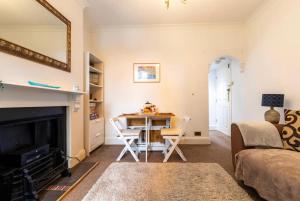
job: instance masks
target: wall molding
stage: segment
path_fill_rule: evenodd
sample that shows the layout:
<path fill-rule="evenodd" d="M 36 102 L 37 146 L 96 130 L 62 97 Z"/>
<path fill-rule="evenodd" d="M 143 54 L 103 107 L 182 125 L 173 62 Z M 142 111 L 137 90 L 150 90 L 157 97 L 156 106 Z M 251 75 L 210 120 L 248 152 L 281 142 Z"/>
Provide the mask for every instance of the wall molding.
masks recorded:
<path fill-rule="evenodd" d="M 226 22 L 222 23 L 195 23 L 175 24 L 156 24 L 136 25 L 129 25 L 131 24 L 125 25 L 127 24 L 121 25 L 98 25 L 93 27 L 93 29 L 92 33 L 97 32 L 100 30 L 104 30 L 123 29 L 146 29 L 169 28 L 182 28 L 186 29 L 186 28 L 205 27 L 230 27 L 234 28 L 238 27 L 242 27 L 244 26 L 244 22 Z"/>
<path fill-rule="evenodd" d="M 218 130 L 218 126 L 216 125 L 209 125 L 209 129 L 210 131 L 213 130 Z"/>
<path fill-rule="evenodd" d="M 74 158 L 70 158 L 69 161 L 69 167 L 71 168 L 77 165 L 78 163 L 79 165 L 79 161 L 75 159 L 74 159 L 75 157 L 79 159 L 81 161 L 83 161 L 86 157 L 86 153 L 85 149 L 81 149 L 76 155 L 72 156 L 69 157 L 74 157 Z"/>

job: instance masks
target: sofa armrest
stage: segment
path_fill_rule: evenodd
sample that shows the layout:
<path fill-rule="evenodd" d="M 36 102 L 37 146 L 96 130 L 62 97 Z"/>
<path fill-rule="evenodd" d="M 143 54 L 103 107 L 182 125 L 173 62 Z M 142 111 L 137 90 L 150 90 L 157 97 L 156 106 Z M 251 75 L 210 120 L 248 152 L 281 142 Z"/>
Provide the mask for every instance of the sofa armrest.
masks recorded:
<path fill-rule="evenodd" d="M 231 146 L 232 158 L 232 162 L 235 170 L 235 155 L 239 152 L 245 149 L 249 149 L 249 147 L 245 147 L 241 133 L 240 129 L 239 129 L 238 125 L 233 123 L 231 126 Z"/>
<path fill-rule="evenodd" d="M 240 129 L 239 129 L 238 125 L 233 123 L 231 126 L 231 140 L 232 162 L 235 170 L 235 155 L 239 152 L 245 149 L 250 149 L 254 147 L 246 147 L 244 144 Z M 274 124 L 274 126 L 278 129 L 279 133 L 281 133 L 284 125 L 280 124 Z"/>

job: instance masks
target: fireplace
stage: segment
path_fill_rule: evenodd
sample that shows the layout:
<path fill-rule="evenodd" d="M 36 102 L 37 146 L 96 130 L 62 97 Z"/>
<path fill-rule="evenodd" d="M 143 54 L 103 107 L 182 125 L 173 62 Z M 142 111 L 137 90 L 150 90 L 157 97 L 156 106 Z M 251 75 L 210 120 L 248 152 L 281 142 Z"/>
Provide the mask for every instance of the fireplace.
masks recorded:
<path fill-rule="evenodd" d="M 15 201 L 38 200 L 38 193 L 56 179 L 69 174 L 66 152 L 66 107 L 40 107 L 36 108 L 4 108 L 0 109 L 0 188 L 1 200 L 5 201 L 11 200 Z"/>

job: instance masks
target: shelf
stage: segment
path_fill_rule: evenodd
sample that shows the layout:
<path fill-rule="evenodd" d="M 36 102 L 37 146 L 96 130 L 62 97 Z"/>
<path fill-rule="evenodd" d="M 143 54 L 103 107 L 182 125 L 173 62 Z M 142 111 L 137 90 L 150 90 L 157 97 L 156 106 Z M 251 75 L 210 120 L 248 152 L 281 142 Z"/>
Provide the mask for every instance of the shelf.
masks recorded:
<path fill-rule="evenodd" d="M 104 143 L 105 130 L 104 113 L 104 99 L 103 101 L 104 93 L 104 63 L 98 58 L 94 55 L 89 52 L 85 52 L 85 88 L 88 93 L 84 96 L 85 118 L 85 150 L 89 156 L 90 152 L 100 145 Z"/>
<path fill-rule="evenodd" d="M 57 89 L 44 87 L 37 86 L 33 86 L 28 84 L 21 84 L 23 83 L 18 84 L 14 83 L 11 83 L 1 82 L 5 85 L 3 86 L 8 86 L 19 87 L 33 89 L 49 91 L 60 93 L 70 94 L 75 95 L 81 95 L 86 94 L 86 92 L 80 91 L 74 91 L 61 88 Z"/>
<path fill-rule="evenodd" d="M 90 61 L 95 64 L 98 64 L 103 62 L 95 56 L 93 54 L 89 53 L 90 57 Z"/>
<path fill-rule="evenodd" d="M 102 88 L 102 86 L 91 83 L 90 82 L 90 87 L 98 88 Z"/>
<path fill-rule="evenodd" d="M 100 100 L 91 100 L 88 102 L 93 103 L 102 103 L 104 101 Z"/>
<path fill-rule="evenodd" d="M 89 72 L 98 73 L 100 73 L 98 74 L 102 73 L 100 70 L 91 66 L 89 68 Z"/>

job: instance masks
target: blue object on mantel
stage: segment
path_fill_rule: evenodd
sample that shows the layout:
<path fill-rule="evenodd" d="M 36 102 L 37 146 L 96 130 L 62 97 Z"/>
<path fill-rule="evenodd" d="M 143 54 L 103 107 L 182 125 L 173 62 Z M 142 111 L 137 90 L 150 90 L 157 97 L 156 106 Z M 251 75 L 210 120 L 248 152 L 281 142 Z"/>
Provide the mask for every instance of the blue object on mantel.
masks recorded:
<path fill-rule="evenodd" d="M 33 86 L 42 87 L 54 89 L 58 89 L 62 87 L 57 86 L 53 86 L 51 85 L 39 83 L 31 81 L 28 81 L 29 85 Z"/>

